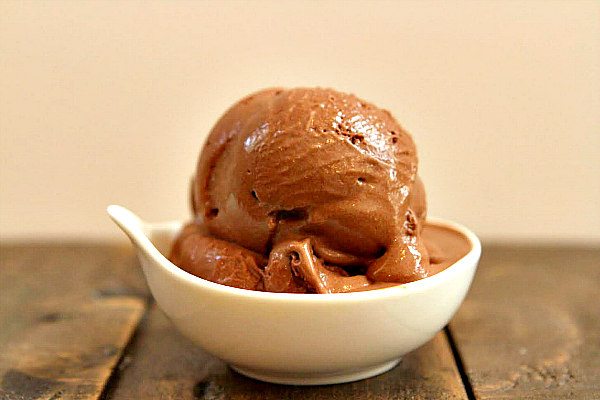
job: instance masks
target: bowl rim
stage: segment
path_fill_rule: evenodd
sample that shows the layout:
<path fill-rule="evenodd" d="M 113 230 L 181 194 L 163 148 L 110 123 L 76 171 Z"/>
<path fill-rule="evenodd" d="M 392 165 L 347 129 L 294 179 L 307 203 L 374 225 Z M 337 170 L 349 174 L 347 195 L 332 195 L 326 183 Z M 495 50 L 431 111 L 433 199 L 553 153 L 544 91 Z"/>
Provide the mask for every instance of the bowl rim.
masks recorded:
<path fill-rule="evenodd" d="M 183 222 L 177 221 L 158 223 L 146 223 L 143 230 L 145 240 L 138 244 L 146 254 L 174 277 L 186 283 L 219 295 L 226 295 L 266 301 L 311 302 L 323 303 L 328 302 L 355 302 L 401 296 L 417 293 L 436 286 L 444 281 L 448 280 L 462 268 L 466 268 L 470 265 L 476 266 L 481 254 L 481 244 L 479 238 L 470 229 L 456 222 L 434 217 L 427 217 L 428 223 L 457 231 L 467 238 L 471 245 L 471 249 L 467 254 L 450 266 L 434 275 L 415 281 L 384 288 L 357 292 L 322 294 L 279 293 L 258 291 L 227 286 L 204 279 L 187 272 L 174 264 L 163 254 L 159 251 L 148 236 L 159 232 L 168 233 L 179 229 L 183 226 Z"/>

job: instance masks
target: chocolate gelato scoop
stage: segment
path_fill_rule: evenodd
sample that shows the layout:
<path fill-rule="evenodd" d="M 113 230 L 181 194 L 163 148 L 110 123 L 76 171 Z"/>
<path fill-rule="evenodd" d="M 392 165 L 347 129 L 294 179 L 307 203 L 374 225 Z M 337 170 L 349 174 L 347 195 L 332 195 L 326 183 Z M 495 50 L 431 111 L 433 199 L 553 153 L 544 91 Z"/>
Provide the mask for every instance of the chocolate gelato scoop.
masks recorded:
<path fill-rule="evenodd" d="M 186 271 L 215 282 L 246 289 L 298 293 L 331 293 L 373 289 L 425 278 L 440 269 L 431 264 L 421 236 L 426 214 L 426 205 L 423 184 L 417 176 L 417 157 L 414 141 L 388 112 L 351 95 L 327 89 L 299 89 L 267 89 L 244 98 L 228 110 L 213 128 L 202 151 L 191 190 L 194 221 L 181 232 L 172 249 L 171 260 Z"/>

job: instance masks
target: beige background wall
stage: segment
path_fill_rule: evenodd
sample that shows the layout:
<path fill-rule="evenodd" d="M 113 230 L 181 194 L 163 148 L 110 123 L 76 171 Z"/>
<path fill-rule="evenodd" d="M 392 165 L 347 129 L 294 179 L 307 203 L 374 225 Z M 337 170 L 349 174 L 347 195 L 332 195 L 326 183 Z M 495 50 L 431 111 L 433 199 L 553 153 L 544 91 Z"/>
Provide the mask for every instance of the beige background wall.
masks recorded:
<path fill-rule="evenodd" d="M 117 238 L 119 234 L 107 219 L 103 208 L 110 203 L 125 204 L 151 221 L 187 217 L 187 183 L 207 131 L 225 108 L 246 93 L 268 86 L 328 86 L 355 93 L 389 109 L 413 135 L 420 149 L 421 171 L 428 189 L 431 214 L 452 218 L 471 226 L 486 239 L 586 240 L 600 243 L 600 2 L 307 2 L 197 3 L 175 2 L 1 2 L 0 7 L 0 230 L 1 239 L 35 238 Z"/>

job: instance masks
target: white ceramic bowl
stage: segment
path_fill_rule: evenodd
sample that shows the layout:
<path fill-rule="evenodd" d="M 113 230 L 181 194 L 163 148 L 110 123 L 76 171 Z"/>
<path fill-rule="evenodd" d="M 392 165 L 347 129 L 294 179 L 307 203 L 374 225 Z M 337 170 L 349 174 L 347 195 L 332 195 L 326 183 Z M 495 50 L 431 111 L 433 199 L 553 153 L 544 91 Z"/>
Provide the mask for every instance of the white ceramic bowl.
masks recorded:
<path fill-rule="evenodd" d="M 293 294 L 262 292 L 234 288 L 214 283 L 192 275 L 177 267 L 165 258 L 171 243 L 181 226 L 180 222 L 153 224 L 144 222 L 126 208 L 112 205 L 107 211 L 116 224 L 125 232 L 135 246 L 151 291 L 159 306 L 183 334 L 213 355 L 227 362 L 236 371 L 253 378 L 276 383 L 307 385 L 341 383 L 370 377 L 387 371 L 397 364 L 401 356 L 417 348 L 429 340 L 448 323 L 465 297 L 475 272 L 481 252 L 480 241 L 470 230 L 458 224 L 438 219 L 428 219 L 429 223 L 450 227 L 464 234 L 471 242 L 472 250 L 463 258 L 442 272 L 422 280 L 378 290 L 338 294 Z"/>

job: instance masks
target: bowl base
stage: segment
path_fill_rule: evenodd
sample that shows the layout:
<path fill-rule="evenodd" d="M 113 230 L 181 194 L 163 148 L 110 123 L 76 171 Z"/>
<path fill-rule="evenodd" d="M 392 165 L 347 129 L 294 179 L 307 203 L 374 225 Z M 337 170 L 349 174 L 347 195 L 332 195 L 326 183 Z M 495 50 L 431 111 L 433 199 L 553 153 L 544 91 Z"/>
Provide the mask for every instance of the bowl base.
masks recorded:
<path fill-rule="evenodd" d="M 324 385 L 351 382 L 368 378 L 384 373 L 395 367 L 401 359 L 397 359 L 392 361 L 365 368 L 339 371 L 325 374 L 317 373 L 284 373 L 269 371 L 251 369 L 230 365 L 232 369 L 241 374 L 251 378 L 271 383 L 291 385 Z"/>

